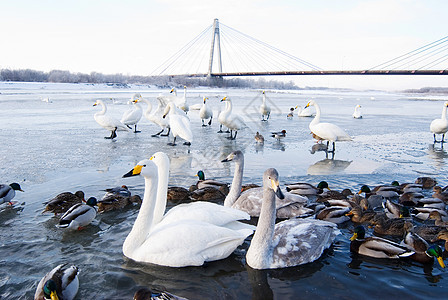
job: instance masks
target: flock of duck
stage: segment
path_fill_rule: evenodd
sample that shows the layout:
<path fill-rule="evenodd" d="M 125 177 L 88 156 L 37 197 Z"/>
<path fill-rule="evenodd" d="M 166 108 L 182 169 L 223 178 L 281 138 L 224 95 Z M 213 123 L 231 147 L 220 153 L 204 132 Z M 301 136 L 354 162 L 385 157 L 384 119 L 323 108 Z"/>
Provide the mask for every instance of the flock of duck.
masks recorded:
<path fill-rule="evenodd" d="M 170 160 L 165 153 L 159 152 L 140 162 L 122 177 L 143 176 L 145 185 L 143 198 L 132 194 L 126 186 L 107 189 L 101 201 L 91 196 L 86 202 L 82 191 L 62 193 L 46 203 L 44 211 L 62 215 L 56 226 L 64 230 L 80 230 L 91 223 L 99 212 L 124 209 L 128 205 L 141 205 L 136 219 L 123 244 L 123 254 L 134 261 L 172 267 L 200 266 L 207 262 L 224 259 L 233 253 L 249 236 L 253 236 L 246 254 L 246 264 L 254 269 L 272 269 L 292 267 L 316 261 L 330 247 L 339 233 L 338 224 L 351 221 L 355 226 L 349 249 L 361 255 L 384 259 L 410 259 L 424 264 L 433 262 L 435 257 L 444 269 L 443 259 L 448 251 L 448 215 L 445 208 L 448 197 L 447 187 L 441 189 L 434 178 L 420 177 L 414 183 L 382 185 L 371 189 L 364 185 L 359 192 L 354 194 L 348 189 L 338 192 L 330 189 L 328 183 L 322 180 L 317 186 L 300 182 L 287 184 L 285 193 L 280 189 L 280 177 L 276 169 L 270 168 L 263 173 L 262 186 L 252 185 L 243 186 L 244 156 L 241 151 L 234 151 L 221 162 L 236 164 L 232 184 L 206 179 L 203 171 L 198 172 L 199 182 L 188 190 L 182 187 L 168 187 Z M 170 100 L 158 96 L 159 105 L 154 112 L 150 102 L 137 93 L 132 101 L 134 108 L 124 114 L 121 121 L 106 115 L 106 105 L 100 99 L 93 104 L 102 106 L 102 111 L 95 114 L 95 120 L 102 126 L 111 131 L 110 139 L 116 138 L 117 130 L 137 130 L 137 124 L 143 113 L 137 102 L 146 102 L 148 107 L 144 114 L 147 119 L 159 125 L 161 130 L 156 135 L 173 133 L 173 146 L 179 136 L 189 146 L 193 140 L 186 113 L 190 109 L 185 101 L 186 88 L 183 99 L 174 94 Z M 78 267 L 62 264 L 55 267 L 42 278 L 36 290 L 35 299 L 74 299 L 79 288 Z M 298 114 L 309 114 L 309 106 L 315 106 L 315 116 L 309 126 L 314 138 L 334 145 L 335 141 L 352 140 L 346 132 L 334 124 L 320 122 L 320 107 L 313 99 Z M 217 118 L 230 132 L 229 138 L 234 139 L 244 122 L 236 116 L 232 116 L 232 105 L 229 97 L 223 97 L 227 109 Z M 14 204 L 15 191 L 23 191 L 18 183 L 0 185 L 0 203 Z M 166 292 L 154 292 L 147 289 L 137 291 L 133 299 L 184 299 Z M 442 135 L 441 143 L 448 128 L 446 121 L 446 101 L 441 118 L 431 122 L 431 132 Z M 204 101 L 199 110 L 203 126 L 211 125 L 213 114 Z M 259 109 L 264 122 L 270 118 L 270 111 L 263 91 L 263 102 Z M 169 200 L 184 202 L 166 211 L 166 205 Z M 374 236 L 366 237 L 366 225 L 373 228 Z M 362 118 L 359 104 L 355 109 L 354 118 Z M 276 138 L 286 135 L 285 131 L 272 134 Z M 446 242 L 443 252 L 438 240 Z M 435 220 L 432 225 L 425 224 L 426 220 Z M 428 197 L 431 188 L 435 192 Z M 290 114 L 297 108 L 291 108 Z"/>

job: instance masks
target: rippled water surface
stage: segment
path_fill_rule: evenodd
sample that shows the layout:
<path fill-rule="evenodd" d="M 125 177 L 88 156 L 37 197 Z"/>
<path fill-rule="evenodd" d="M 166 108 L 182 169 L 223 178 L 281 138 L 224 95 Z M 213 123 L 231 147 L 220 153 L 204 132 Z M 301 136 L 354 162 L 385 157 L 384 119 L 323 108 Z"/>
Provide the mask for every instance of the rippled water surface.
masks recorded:
<path fill-rule="evenodd" d="M 93 114 L 100 109 L 92 106 L 96 99 L 103 99 L 108 105 L 108 113 L 118 118 L 128 109 L 127 102 L 136 91 L 155 104 L 155 97 L 166 90 L 138 86 L 122 89 L 98 85 L 28 84 L 0 83 L 0 156 L 2 164 L 0 178 L 3 183 L 19 182 L 25 191 L 16 195 L 17 206 L 0 205 L 0 299 L 31 299 L 40 278 L 59 263 L 76 264 L 80 269 L 80 288 L 76 299 L 130 299 L 139 287 L 161 288 L 190 299 L 289 299 L 306 298 L 323 299 L 333 297 L 346 299 L 392 297 L 423 299 L 444 296 L 448 281 L 444 270 L 437 265 L 429 266 L 408 262 L 386 261 L 356 257 L 349 252 L 349 239 L 353 225 L 348 223 L 341 226 L 341 233 L 332 247 L 317 261 L 303 266 L 281 270 L 255 271 L 245 266 L 245 255 L 249 239 L 227 259 L 192 268 L 169 268 L 137 263 L 127 259 L 122 254 L 121 247 L 138 213 L 138 206 L 121 211 L 99 214 L 91 225 L 79 232 L 65 232 L 55 227 L 58 219 L 50 214 L 42 214 L 43 203 L 61 192 L 83 190 L 87 196 L 102 197 L 105 188 L 126 184 L 134 194 L 143 195 L 144 182 L 142 177 L 122 178 L 137 162 L 158 151 L 165 151 L 171 159 L 170 185 L 187 187 L 197 181 L 195 174 L 201 168 L 208 177 L 231 182 L 234 164 L 219 162 L 232 151 L 239 149 L 245 153 L 244 183 L 260 183 L 265 168 L 276 167 L 283 183 L 304 181 L 316 184 L 322 180 L 328 181 L 331 188 L 337 190 L 349 188 L 356 192 L 362 184 L 375 185 L 393 182 L 413 182 L 418 176 L 433 176 L 444 187 L 448 182 L 446 177 L 448 153 L 439 145 L 433 146 L 429 125 L 432 119 L 440 117 L 443 97 L 417 97 L 408 95 L 376 92 L 329 91 L 267 91 L 268 102 L 272 109 L 271 120 L 262 123 L 257 112 L 262 99 L 260 91 L 251 90 L 195 89 L 188 90 L 189 104 L 200 103 L 202 96 L 208 96 L 216 117 L 211 128 L 202 128 L 197 110 L 189 113 L 195 140 L 190 148 L 179 143 L 176 147 L 167 146 L 168 137 L 154 138 L 150 136 L 160 128 L 144 119 L 139 124 L 142 133 L 118 132 L 118 138 L 112 141 L 103 139 L 110 134 L 93 120 Z M 337 143 L 335 158 L 326 158 L 324 152 L 310 153 L 314 143 L 307 127 L 312 118 L 286 119 L 290 107 L 304 104 L 312 98 L 321 105 L 323 121 L 336 123 L 354 137 L 354 141 Z M 227 140 L 225 134 L 218 134 L 217 114 L 222 107 L 219 101 L 225 95 L 230 96 L 234 104 L 234 110 L 244 118 L 248 127 L 239 132 L 236 141 Z M 287 130 L 287 137 L 279 142 L 269 136 L 269 132 Z M 356 104 L 361 104 L 364 119 L 353 119 L 351 115 Z M 253 137 L 258 130 L 266 139 L 264 146 L 256 146 Z M 40 101 L 48 97 L 52 103 Z"/>

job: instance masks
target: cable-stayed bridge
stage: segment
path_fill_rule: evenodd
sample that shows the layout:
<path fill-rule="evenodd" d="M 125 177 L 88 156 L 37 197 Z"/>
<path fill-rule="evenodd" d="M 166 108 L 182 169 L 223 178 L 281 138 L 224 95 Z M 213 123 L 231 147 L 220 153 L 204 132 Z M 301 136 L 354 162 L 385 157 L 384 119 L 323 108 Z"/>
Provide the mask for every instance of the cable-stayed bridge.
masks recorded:
<path fill-rule="evenodd" d="M 423 46 L 375 66 L 359 70 L 327 70 L 288 53 L 221 23 L 216 18 L 213 23 L 153 71 L 151 75 L 158 76 L 218 77 L 233 76 L 259 76 L 282 75 L 448 75 L 448 36 Z"/>

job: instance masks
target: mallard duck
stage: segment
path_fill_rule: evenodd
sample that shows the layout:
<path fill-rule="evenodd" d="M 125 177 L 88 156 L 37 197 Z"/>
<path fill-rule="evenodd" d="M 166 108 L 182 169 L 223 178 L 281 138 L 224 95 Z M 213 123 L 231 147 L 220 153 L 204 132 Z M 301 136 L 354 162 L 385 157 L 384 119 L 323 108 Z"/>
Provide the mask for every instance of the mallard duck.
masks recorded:
<path fill-rule="evenodd" d="M 442 217 L 443 218 L 444 218 L 448 217 L 448 215 L 445 210 L 436 208 L 426 207 L 414 207 L 413 210 L 414 215 L 415 213 L 415 217 L 423 221 L 428 219 L 430 213 L 434 211 L 435 211 L 439 212 Z"/>
<path fill-rule="evenodd" d="M 388 199 L 382 203 L 383 205 L 384 210 L 386 214 L 386 215 L 389 219 L 400 218 L 405 210 L 404 206 L 400 204 L 394 203 Z"/>
<path fill-rule="evenodd" d="M 206 180 L 204 171 L 201 170 L 197 172 L 196 176 L 199 178 L 198 182 L 194 185 L 190 186 L 189 191 L 192 192 L 198 189 L 202 189 L 206 187 L 209 187 L 217 189 L 224 195 L 224 197 L 228 194 L 229 190 L 228 184 L 227 183 L 211 179 L 207 179 Z"/>
<path fill-rule="evenodd" d="M 185 298 L 169 293 L 165 291 L 160 292 L 155 290 L 153 291 L 147 288 L 142 288 L 137 291 L 136 291 L 134 295 L 133 300 L 187 300 L 189 299 Z"/>
<path fill-rule="evenodd" d="M 112 194 L 105 197 L 104 197 L 100 200 L 99 200 L 97 204 L 98 206 L 98 213 L 106 212 L 107 211 L 120 210 L 131 204 L 135 203 L 136 204 L 141 204 L 142 200 L 140 196 L 138 195 L 133 195 L 129 197 L 122 196 L 117 194 L 113 195 Z"/>
<path fill-rule="evenodd" d="M 19 191 L 24 192 L 18 183 L 12 183 L 8 185 L 6 184 L 0 184 L 0 204 L 7 202 L 10 204 L 8 205 L 13 205 L 12 199 L 15 197 L 15 191 Z"/>
<path fill-rule="evenodd" d="M 106 193 L 103 197 L 103 199 L 111 195 L 118 195 L 126 197 L 130 197 L 131 195 L 131 193 L 126 185 L 122 185 L 122 186 L 112 188 L 108 188 L 104 190 Z"/>
<path fill-rule="evenodd" d="M 357 205 L 356 205 L 345 215 L 349 216 L 351 218 L 352 222 L 361 224 L 365 223 L 369 223 L 372 221 L 376 214 L 373 210 L 365 211 L 362 210 L 361 206 Z"/>
<path fill-rule="evenodd" d="M 190 198 L 191 192 L 185 188 L 181 187 L 168 187 L 167 192 L 167 200 L 172 201 L 189 201 L 192 199 Z"/>
<path fill-rule="evenodd" d="M 48 211 L 53 212 L 55 215 L 59 213 L 64 213 L 70 208 L 74 205 L 77 204 L 81 203 L 86 200 L 83 198 L 85 197 L 84 192 L 80 191 L 76 191 L 74 194 L 70 192 L 64 192 L 59 194 L 52 199 L 46 203 L 46 207 L 42 213 L 44 213 Z"/>
<path fill-rule="evenodd" d="M 422 193 L 416 192 L 405 192 L 399 196 L 399 203 L 403 205 L 410 206 L 415 206 L 419 200 L 424 198 L 424 196 Z"/>
<path fill-rule="evenodd" d="M 366 198 L 368 198 L 372 195 L 374 195 L 374 194 L 383 196 L 384 198 L 388 198 L 399 197 L 398 193 L 399 189 L 393 186 L 387 186 L 375 187 L 372 191 L 367 185 L 363 185 L 358 193 L 359 194 L 365 193 Z"/>
<path fill-rule="evenodd" d="M 61 218 L 59 222 L 55 227 L 61 228 L 65 228 L 73 230 L 79 230 L 83 227 L 91 223 L 96 216 L 97 212 L 97 199 L 93 197 L 90 197 L 85 204 L 76 204 L 69 209 Z"/>
<path fill-rule="evenodd" d="M 263 144 L 264 143 L 264 139 L 263 135 L 261 135 L 257 130 L 255 137 L 254 137 L 256 142 L 260 144 Z"/>
<path fill-rule="evenodd" d="M 403 236 L 405 232 L 404 228 L 404 224 L 406 220 L 402 218 L 393 219 L 389 219 L 386 217 L 382 215 L 377 215 L 372 219 L 371 224 L 374 225 L 374 232 L 381 235 L 390 235 Z"/>
<path fill-rule="evenodd" d="M 447 250 L 448 252 L 448 230 L 446 229 L 445 229 L 441 231 L 437 234 L 436 238 L 439 240 L 444 240 L 445 242 L 444 247 L 446 252 Z"/>
<path fill-rule="evenodd" d="M 440 210 L 444 210 L 446 205 L 445 204 L 443 201 L 437 198 L 424 198 L 418 200 L 415 206 L 420 207 L 431 208 L 435 208 Z"/>
<path fill-rule="evenodd" d="M 346 215 L 351 209 L 350 207 L 340 206 L 331 206 L 323 209 L 316 215 L 316 219 L 318 219 L 328 221 L 336 224 L 340 224 L 349 220 L 350 220 L 350 217 Z"/>
<path fill-rule="evenodd" d="M 344 189 L 342 192 L 331 190 L 325 191 L 317 195 L 317 197 L 316 201 L 321 202 L 322 202 L 333 199 L 334 200 L 345 200 L 349 198 L 347 197 L 353 193 L 348 189 Z"/>
<path fill-rule="evenodd" d="M 420 236 L 428 242 L 433 242 L 436 240 L 437 236 L 440 232 L 444 230 L 444 227 L 441 227 L 433 225 L 422 225 L 414 228 L 414 232 Z"/>
<path fill-rule="evenodd" d="M 408 257 L 414 254 L 415 252 L 406 247 L 399 244 L 383 238 L 377 237 L 365 237 L 365 229 L 361 224 L 355 228 L 353 236 L 350 238 L 351 242 L 350 247 L 350 251 L 366 256 L 377 258 L 397 259 L 400 258 Z"/>
<path fill-rule="evenodd" d="M 445 202 L 448 202 L 448 192 L 444 192 L 440 186 L 434 186 L 433 189 L 434 192 L 432 196 L 433 198 L 437 198 Z"/>
<path fill-rule="evenodd" d="M 428 219 L 435 220 L 435 223 L 433 223 L 437 226 L 444 227 L 448 227 L 448 221 L 447 219 L 446 221 L 447 217 L 444 221 L 443 218 L 439 211 L 431 211 L 429 214 Z"/>
<path fill-rule="evenodd" d="M 190 193 L 190 197 L 195 200 L 198 201 L 217 201 L 219 202 L 224 200 L 226 196 L 218 189 L 214 187 L 208 186 L 202 188 L 194 190 Z"/>
<path fill-rule="evenodd" d="M 78 291 L 79 287 L 78 272 L 79 274 L 78 268 L 74 266 L 67 267 L 67 264 L 60 264 L 44 276 L 40 281 L 37 287 L 34 298 L 36 300 L 51 299 L 72 300 L 76 295 Z"/>
<path fill-rule="evenodd" d="M 423 263 L 428 263 L 433 262 L 434 256 L 438 261 L 441 267 L 445 268 L 442 255 L 443 257 L 442 249 L 438 245 L 434 245 L 430 247 L 426 241 L 421 237 L 417 234 L 413 232 L 413 226 L 411 222 L 406 222 L 404 226 L 406 234 L 403 240 L 402 244 L 407 246 L 416 252 L 408 258 L 418 262 Z"/>
<path fill-rule="evenodd" d="M 421 184 L 424 190 L 425 189 L 429 189 L 437 185 L 437 180 L 433 178 L 429 177 L 418 177 L 415 181 L 416 184 Z"/>
<path fill-rule="evenodd" d="M 325 181 L 320 181 L 316 187 L 309 183 L 303 183 L 301 182 L 289 184 L 286 185 L 286 191 L 294 194 L 303 195 L 316 195 L 323 192 L 323 189 L 329 189 L 328 183 Z"/>

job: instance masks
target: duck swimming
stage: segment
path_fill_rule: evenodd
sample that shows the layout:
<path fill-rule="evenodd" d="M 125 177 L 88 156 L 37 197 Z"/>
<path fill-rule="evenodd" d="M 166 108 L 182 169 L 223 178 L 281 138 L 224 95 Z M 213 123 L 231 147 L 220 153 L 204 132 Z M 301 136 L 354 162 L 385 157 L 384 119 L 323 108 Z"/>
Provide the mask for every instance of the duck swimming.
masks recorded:
<path fill-rule="evenodd" d="M 81 204 L 81 203 L 73 205 L 61 218 L 56 226 L 56 227 L 65 229 L 76 230 L 80 230 L 85 226 L 91 223 L 96 216 L 97 212 L 97 199 L 93 197 L 90 197 L 85 204 Z"/>

